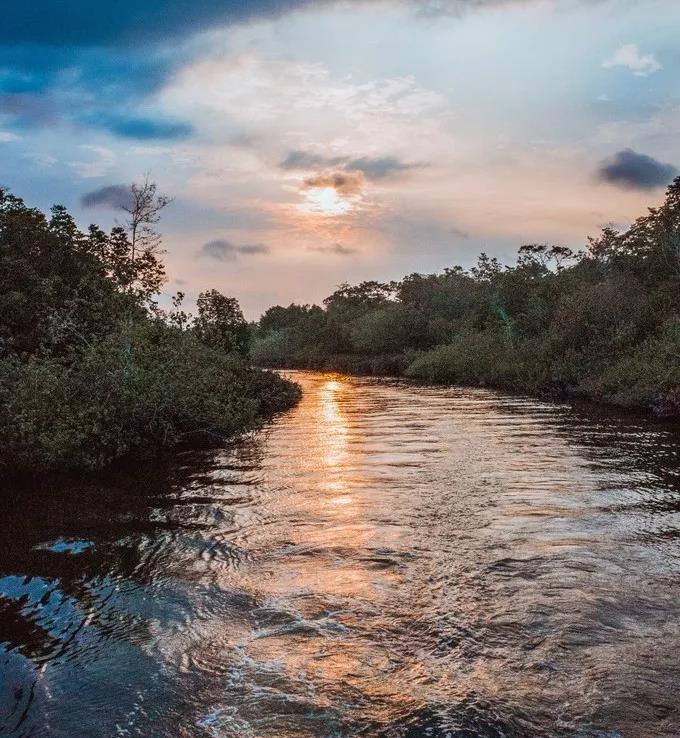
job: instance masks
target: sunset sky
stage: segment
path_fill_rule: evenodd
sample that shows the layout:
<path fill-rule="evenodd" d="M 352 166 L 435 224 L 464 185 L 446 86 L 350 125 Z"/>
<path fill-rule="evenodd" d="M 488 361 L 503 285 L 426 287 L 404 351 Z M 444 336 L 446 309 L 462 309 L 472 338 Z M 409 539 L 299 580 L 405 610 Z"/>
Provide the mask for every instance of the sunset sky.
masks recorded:
<path fill-rule="evenodd" d="M 552 242 L 578 248 L 605 223 L 625 224 L 659 200 L 680 164 L 680 3 L 664 0 L 433 0 L 318 2 L 314 0 L 165 0 L 123 0 L 117 3 L 37 0 L 3 8 L 0 24 L 0 182 L 41 209 L 61 201 L 84 226 L 93 221 L 109 227 L 118 218 L 121 186 L 148 173 L 173 200 L 162 221 L 169 278 L 167 293 L 182 289 L 192 301 L 200 290 L 213 287 L 238 298 L 250 319 L 273 303 L 318 302 L 343 281 L 398 278 L 406 273 L 435 271 L 457 263 L 470 267 L 481 249 L 508 262 L 523 242 Z"/>

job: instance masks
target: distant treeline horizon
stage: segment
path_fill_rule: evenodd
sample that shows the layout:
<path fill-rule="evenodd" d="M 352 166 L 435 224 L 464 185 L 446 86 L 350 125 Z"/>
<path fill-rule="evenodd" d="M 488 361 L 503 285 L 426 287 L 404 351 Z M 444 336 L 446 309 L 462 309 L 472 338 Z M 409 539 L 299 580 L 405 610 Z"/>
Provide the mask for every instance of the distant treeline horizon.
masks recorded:
<path fill-rule="evenodd" d="M 630 407 L 650 408 L 662 415 L 680 415 L 680 176 L 668 189 L 663 204 L 639 218 L 623 232 L 607 226 L 576 253 L 565 247 L 546 244 L 522 245 L 515 264 L 507 267 L 483 252 L 469 271 L 457 265 L 436 274 L 412 274 L 393 282 L 366 281 L 356 285 L 343 284 L 320 305 L 271 306 L 253 327 L 252 361 L 266 367 L 325 369 L 377 375 L 401 375 L 436 383 L 484 385 L 524 391 L 582 397 Z"/>

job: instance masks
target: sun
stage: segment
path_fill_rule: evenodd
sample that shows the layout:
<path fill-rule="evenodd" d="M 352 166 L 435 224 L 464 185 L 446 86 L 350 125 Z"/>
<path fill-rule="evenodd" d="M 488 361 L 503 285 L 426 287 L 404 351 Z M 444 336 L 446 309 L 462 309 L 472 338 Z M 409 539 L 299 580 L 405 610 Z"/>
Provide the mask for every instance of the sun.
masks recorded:
<path fill-rule="evenodd" d="M 310 188 L 305 194 L 305 202 L 300 206 L 304 211 L 325 216 L 332 216 L 343 215 L 352 209 L 352 202 L 340 196 L 334 187 L 330 187 Z"/>

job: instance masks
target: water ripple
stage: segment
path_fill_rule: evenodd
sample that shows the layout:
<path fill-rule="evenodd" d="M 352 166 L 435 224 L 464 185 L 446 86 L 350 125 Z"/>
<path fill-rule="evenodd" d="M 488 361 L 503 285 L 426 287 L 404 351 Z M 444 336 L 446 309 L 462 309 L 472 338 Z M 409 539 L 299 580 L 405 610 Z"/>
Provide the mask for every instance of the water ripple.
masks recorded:
<path fill-rule="evenodd" d="M 7 491 L 22 501 L 6 509 L 0 563 L 0 735 L 11 737 L 108 738 L 112 736 L 245 738 L 678 738 L 680 719 L 675 692 L 680 681 L 680 440 L 676 430 L 640 418 L 475 389 L 421 387 L 402 382 L 299 372 L 306 395 L 300 405 L 257 434 L 215 452 L 185 452 L 173 461 L 112 472 L 107 480 L 85 480 Z"/>

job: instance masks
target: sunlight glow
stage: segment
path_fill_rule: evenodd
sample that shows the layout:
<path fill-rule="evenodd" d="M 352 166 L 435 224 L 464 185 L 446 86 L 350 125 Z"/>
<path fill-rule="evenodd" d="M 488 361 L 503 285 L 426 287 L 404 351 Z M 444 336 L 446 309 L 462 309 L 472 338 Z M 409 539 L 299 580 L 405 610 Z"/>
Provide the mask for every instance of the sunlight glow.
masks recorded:
<path fill-rule="evenodd" d="M 342 215 L 350 211 L 353 205 L 351 201 L 340 196 L 336 190 L 332 187 L 323 187 L 321 188 L 313 188 L 306 192 L 306 200 L 299 208 L 306 212 L 326 216 L 331 216 Z"/>
<path fill-rule="evenodd" d="M 339 407 L 337 395 L 341 388 L 341 383 L 335 380 L 329 380 L 323 386 L 320 394 L 322 414 L 324 421 L 326 444 L 326 450 L 324 461 L 328 469 L 330 481 L 334 483 L 335 488 L 338 489 L 338 476 L 342 473 L 343 463 L 347 454 L 347 443 L 348 429 L 346 420 Z"/>

